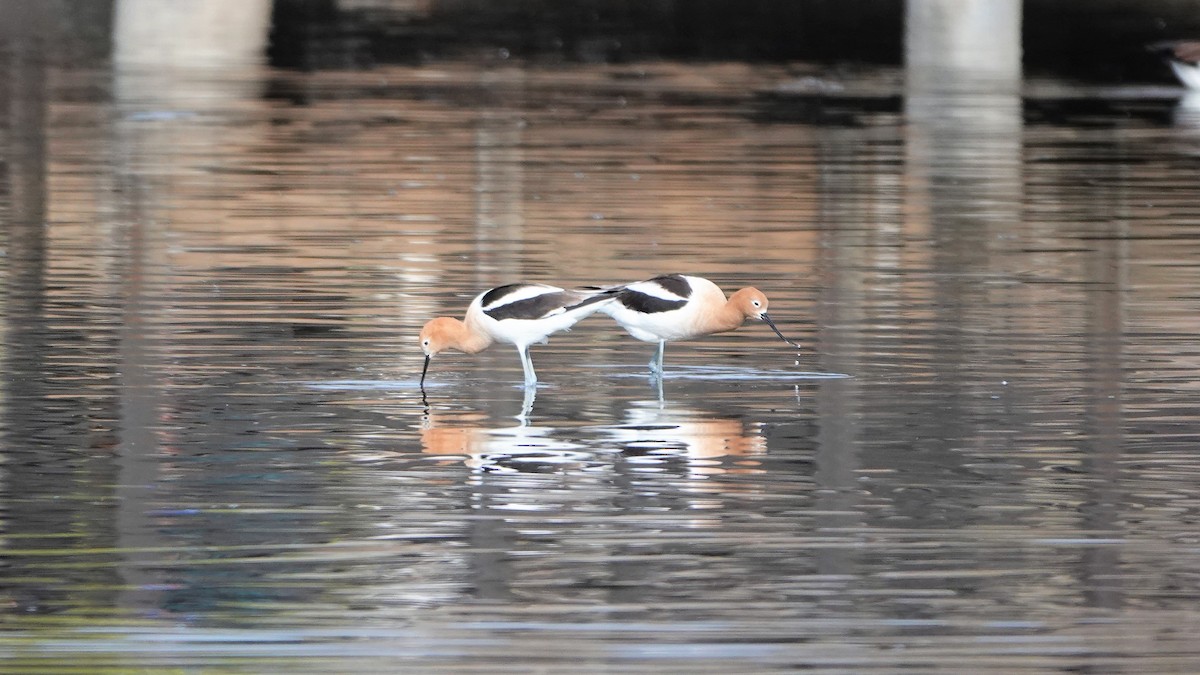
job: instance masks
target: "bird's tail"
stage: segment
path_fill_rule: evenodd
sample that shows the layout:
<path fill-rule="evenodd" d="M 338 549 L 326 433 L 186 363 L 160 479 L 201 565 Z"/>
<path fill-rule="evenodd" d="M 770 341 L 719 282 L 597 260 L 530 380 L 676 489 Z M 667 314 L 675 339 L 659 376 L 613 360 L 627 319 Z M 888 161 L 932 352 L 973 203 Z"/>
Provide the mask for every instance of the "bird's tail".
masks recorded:
<path fill-rule="evenodd" d="M 608 313 L 607 307 L 612 301 L 617 299 L 617 295 L 625 289 L 624 285 L 618 286 L 579 286 L 576 291 L 588 294 L 587 297 L 566 308 L 566 311 L 579 310 L 586 306 L 591 308 L 582 314 L 587 316 L 596 311 Z"/>
<path fill-rule="evenodd" d="M 594 306 L 594 310 L 599 309 L 605 304 L 615 298 L 625 287 L 624 285 L 604 287 L 598 286 L 582 286 L 577 288 L 578 291 L 589 294 L 585 298 L 574 304 L 564 308 L 566 312 L 571 312 L 585 307 Z"/>
<path fill-rule="evenodd" d="M 615 295 L 626 288 L 628 284 L 620 284 L 616 285 L 607 286 L 593 285 L 588 285 L 577 287 L 577 290 L 584 292 L 591 293 L 611 294 Z"/>

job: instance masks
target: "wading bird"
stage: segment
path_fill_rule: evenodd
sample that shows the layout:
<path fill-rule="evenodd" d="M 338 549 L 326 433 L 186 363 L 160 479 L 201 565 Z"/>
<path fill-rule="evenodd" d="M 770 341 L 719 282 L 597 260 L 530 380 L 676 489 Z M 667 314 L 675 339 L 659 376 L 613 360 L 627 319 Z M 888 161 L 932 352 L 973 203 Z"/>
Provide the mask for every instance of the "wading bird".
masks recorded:
<path fill-rule="evenodd" d="M 529 354 L 530 344 L 546 342 L 551 333 L 567 330 L 580 320 L 595 312 L 615 296 L 615 292 L 609 289 L 569 290 L 539 283 L 516 283 L 493 288 L 478 295 L 470 304 L 462 321 L 449 317 L 433 318 L 422 328 L 419 338 L 425 357 L 420 383 L 422 388 L 433 356 L 450 348 L 472 355 L 486 349 L 495 341 L 513 344 L 519 353 L 524 371 L 524 386 L 534 386 L 537 380 Z"/>
<path fill-rule="evenodd" d="M 600 305 L 598 310 L 609 315 L 636 339 L 659 344 L 654 357 L 649 364 L 651 375 L 662 377 L 665 343 L 734 330 L 742 325 L 747 318 L 760 319 L 767 323 L 782 340 L 798 348 L 798 344 L 784 337 L 767 314 L 768 300 L 762 292 L 752 287 L 742 288 L 728 298 L 716 284 L 704 278 L 679 274 L 667 274 L 643 281 L 606 289 L 616 295 L 614 301 Z"/>

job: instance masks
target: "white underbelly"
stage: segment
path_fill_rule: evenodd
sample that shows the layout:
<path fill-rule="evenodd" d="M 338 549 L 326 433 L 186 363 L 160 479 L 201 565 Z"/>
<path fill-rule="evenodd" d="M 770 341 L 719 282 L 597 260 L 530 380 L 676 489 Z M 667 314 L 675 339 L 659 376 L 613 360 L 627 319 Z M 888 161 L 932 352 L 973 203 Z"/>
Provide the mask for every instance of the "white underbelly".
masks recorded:
<path fill-rule="evenodd" d="M 638 340 L 650 342 L 668 341 L 686 339 L 697 335 L 692 329 L 694 322 L 691 313 L 686 308 L 672 311 L 653 314 L 644 314 L 616 305 L 609 314 L 631 335 Z"/>

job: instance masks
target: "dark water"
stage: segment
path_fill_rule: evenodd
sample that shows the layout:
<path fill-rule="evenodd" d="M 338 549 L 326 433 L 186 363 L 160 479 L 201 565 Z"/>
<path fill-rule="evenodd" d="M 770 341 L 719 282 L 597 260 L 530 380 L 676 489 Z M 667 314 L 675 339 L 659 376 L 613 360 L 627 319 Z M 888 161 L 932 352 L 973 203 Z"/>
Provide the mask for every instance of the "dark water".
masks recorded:
<path fill-rule="evenodd" d="M 1174 89 L 1085 89 L 1034 81 L 1022 96 L 905 97 L 898 71 L 842 73 L 735 64 L 524 67 L 518 63 L 456 63 L 305 74 L 253 68 L 195 72 L 46 68 L 13 60 L 4 110 L 2 393 L 0 664 L 13 672 L 190 670 L 230 672 L 581 671 L 747 672 L 802 668 L 823 672 L 1185 672 L 1199 667 L 1200 429 L 1197 425 L 1200 309 L 1200 119 Z M 425 399 L 416 385 L 422 358 L 414 335 L 430 316 L 460 314 L 476 291 L 504 282 L 611 283 L 669 271 L 704 274 L 730 290 L 752 283 L 770 295 L 772 317 L 805 348 L 798 354 L 761 325 L 668 348 L 661 393 L 644 376 L 651 350 L 596 316 L 533 352 L 542 386 L 526 401 L 512 348 L 437 358 Z"/>

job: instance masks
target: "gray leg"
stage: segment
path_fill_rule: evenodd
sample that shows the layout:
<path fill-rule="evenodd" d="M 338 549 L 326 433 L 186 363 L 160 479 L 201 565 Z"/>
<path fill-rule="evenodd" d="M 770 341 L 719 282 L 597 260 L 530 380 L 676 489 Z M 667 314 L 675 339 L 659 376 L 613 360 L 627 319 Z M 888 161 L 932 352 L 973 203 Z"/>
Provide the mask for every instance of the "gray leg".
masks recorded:
<path fill-rule="evenodd" d="M 537 380 L 528 351 L 528 346 L 519 346 L 518 351 L 521 358 L 524 375 L 524 386 L 529 387 L 536 385 Z"/>
<path fill-rule="evenodd" d="M 521 422 L 521 426 L 528 426 L 529 422 L 529 417 L 531 414 L 536 395 L 537 387 L 525 387 L 521 413 L 515 417 Z"/>
<path fill-rule="evenodd" d="M 665 340 L 660 340 L 656 352 L 649 365 L 651 375 L 655 377 L 661 377 L 663 373 L 663 362 L 665 347 Z"/>

